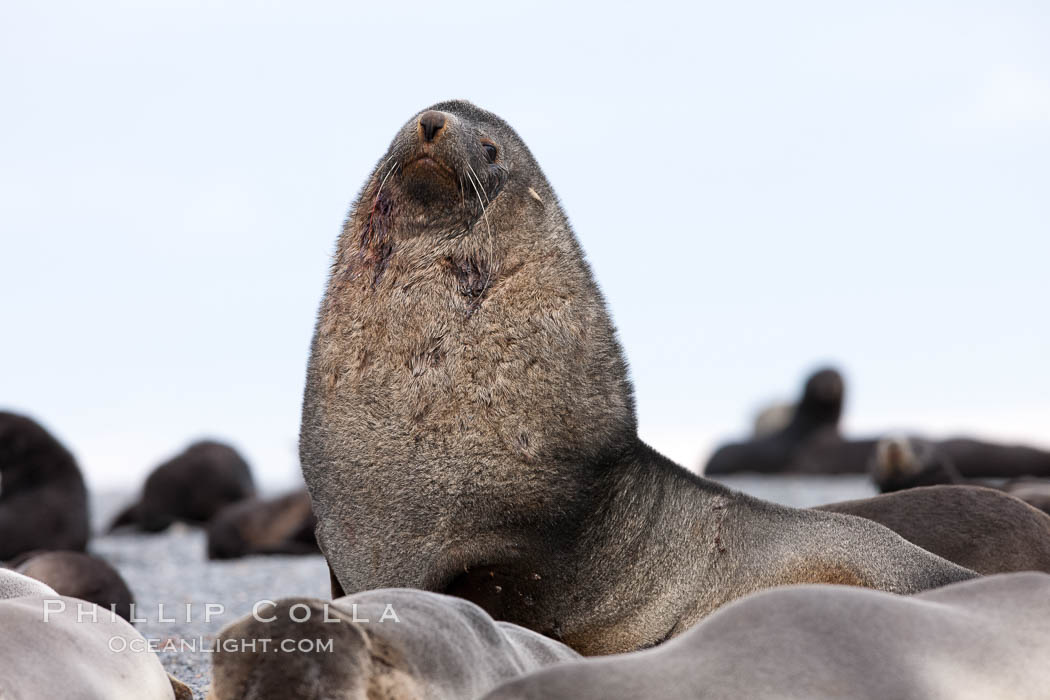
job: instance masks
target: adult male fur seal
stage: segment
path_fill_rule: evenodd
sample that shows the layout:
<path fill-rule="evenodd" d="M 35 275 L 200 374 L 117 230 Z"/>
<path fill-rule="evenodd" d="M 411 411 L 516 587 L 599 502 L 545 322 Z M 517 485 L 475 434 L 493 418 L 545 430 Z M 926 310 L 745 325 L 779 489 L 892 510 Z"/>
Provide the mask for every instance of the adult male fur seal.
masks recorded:
<path fill-rule="evenodd" d="M 30 551 L 44 549 L 84 550 L 90 536 L 87 490 L 80 470 L 72 454 L 54 437 L 37 422 L 25 416 L 0 411 L 0 560 L 8 560 Z"/>
<path fill-rule="evenodd" d="M 300 449 L 303 470 L 319 522 L 318 541 L 345 592 L 390 587 L 414 587 L 455 594 L 478 603 L 496 619 L 519 623 L 591 654 L 637 649 L 674 636 L 723 603 L 760 588 L 793 582 L 840 582 L 910 593 L 975 575 L 908 543 L 876 523 L 837 514 L 790 509 L 753 499 L 692 475 L 642 442 L 637 436 L 632 389 L 610 317 L 556 196 L 521 138 L 501 119 L 466 102 L 442 102 L 416 115 L 403 127 L 363 188 L 340 237 L 314 337 L 304 402 Z"/>

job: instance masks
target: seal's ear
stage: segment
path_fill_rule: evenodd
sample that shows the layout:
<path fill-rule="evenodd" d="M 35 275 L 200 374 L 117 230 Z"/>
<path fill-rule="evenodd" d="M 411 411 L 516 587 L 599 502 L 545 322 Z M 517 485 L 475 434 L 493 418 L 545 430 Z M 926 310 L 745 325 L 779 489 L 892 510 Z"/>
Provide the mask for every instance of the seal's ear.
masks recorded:
<path fill-rule="evenodd" d="M 174 693 L 175 700 L 193 700 L 193 695 L 190 688 L 170 674 L 167 674 Z"/>
<path fill-rule="evenodd" d="M 136 503 L 125 508 L 112 522 L 107 531 L 109 533 L 123 526 L 135 524 L 138 520 L 138 504 Z"/>

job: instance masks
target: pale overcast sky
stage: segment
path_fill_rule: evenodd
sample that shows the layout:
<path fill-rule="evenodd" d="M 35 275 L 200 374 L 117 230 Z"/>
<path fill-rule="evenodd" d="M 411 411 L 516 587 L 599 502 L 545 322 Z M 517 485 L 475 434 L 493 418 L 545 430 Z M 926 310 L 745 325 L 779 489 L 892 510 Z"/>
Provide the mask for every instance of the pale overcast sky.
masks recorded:
<path fill-rule="evenodd" d="M 615 317 L 634 377 L 643 438 L 692 468 L 719 439 L 743 433 L 760 403 L 794 394 L 808 369 L 830 360 L 845 368 L 850 385 L 847 427 L 855 433 L 907 427 L 935 434 L 961 431 L 1050 445 L 1050 12 L 1044 2 L 948 2 L 725 2 L 574 6 L 570 3 L 27 3 L 3 3 L 0 18 L 0 406 L 34 414 L 74 449 L 94 486 L 134 486 L 154 463 L 200 434 L 226 438 L 245 451 L 267 484 L 291 484 L 307 348 L 334 240 L 354 195 L 398 128 L 412 113 L 440 99 L 466 98 L 505 117 L 528 142 L 563 201 Z"/>

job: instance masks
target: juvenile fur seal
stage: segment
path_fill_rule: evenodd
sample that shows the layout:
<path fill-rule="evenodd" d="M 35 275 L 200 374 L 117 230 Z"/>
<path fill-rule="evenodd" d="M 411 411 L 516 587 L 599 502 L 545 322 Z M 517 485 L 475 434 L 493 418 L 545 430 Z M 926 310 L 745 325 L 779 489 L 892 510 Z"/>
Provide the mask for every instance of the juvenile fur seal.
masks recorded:
<path fill-rule="evenodd" d="M 1033 570 L 1050 573 L 1050 516 L 1017 498 L 997 490 L 976 486 L 950 486 L 945 485 L 913 488 L 870 498 L 847 501 L 820 506 L 818 510 L 841 513 L 866 518 L 889 528 L 911 542 L 950 561 L 983 574 Z"/>
<path fill-rule="evenodd" d="M 833 368 L 823 368 L 810 375 L 803 388 L 802 395 L 786 425 L 780 429 L 764 435 L 757 435 L 751 440 L 723 445 L 712 455 L 704 469 L 706 475 L 716 475 L 742 471 L 759 472 L 805 471 L 823 473 L 834 473 L 840 470 L 839 461 L 818 459 L 807 453 L 808 448 L 820 444 L 825 449 L 845 449 L 838 428 L 844 404 L 845 383 L 841 374 Z"/>
<path fill-rule="evenodd" d="M 219 512 L 207 526 L 207 548 L 209 559 L 229 559 L 258 554 L 319 554 L 315 534 L 316 520 L 312 512 L 309 494 L 302 489 L 282 496 L 270 499 L 250 498 L 228 506 Z"/>
<path fill-rule="evenodd" d="M 723 608 L 681 637 L 650 650 L 619 656 L 564 663 L 512 680 L 485 696 L 483 700 L 634 700 L 645 697 L 666 700 L 723 700 L 731 697 L 752 700 L 888 700 L 987 700 L 993 698 L 1045 700 L 1050 680 L 1050 576 L 1032 572 L 999 575 L 956 584 L 909 597 L 840 586 L 792 586 L 756 593 Z"/>
<path fill-rule="evenodd" d="M 90 532 L 87 492 L 81 472 L 72 454 L 38 423 L 27 417 L 7 412 L 0 412 L 0 560 L 12 559 L 25 552 L 43 549 L 60 549 L 82 551 L 86 548 Z"/>
<path fill-rule="evenodd" d="M 363 188 L 340 237 L 314 337 L 308 370 L 300 443 L 302 467 L 318 519 L 318 541 L 343 591 L 407 586 L 458 595 L 477 603 L 495 618 L 521 624 L 590 654 L 632 650 L 675 636 L 727 601 L 764 587 L 795 582 L 840 582 L 911 593 L 975 575 L 924 551 L 870 521 L 836 514 L 785 508 L 748 497 L 692 475 L 638 439 L 631 383 L 605 304 L 555 194 L 524 143 L 503 120 L 466 102 L 443 102 L 414 116 L 401 130 Z"/>
<path fill-rule="evenodd" d="M 25 558 L 17 564 L 16 571 L 47 584 L 60 595 L 92 602 L 107 610 L 112 610 L 126 620 L 131 620 L 131 606 L 134 602 L 132 594 L 121 574 L 102 558 L 79 552 L 40 552 Z"/>
<path fill-rule="evenodd" d="M 147 478 L 139 501 L 122 511 L 112 523 L 110 530 L 129 524 L 148 532 L 160 532 L 177 521 L 199 524 L 207 522 L 224 507 L 254 495 L 255 489 L 249 466 L 236 450 L 225 444 L 212 441 L 201 441 L 190 445 L 186 450 L 155 468 Z"/>
<path fill-rule="evenodd" d="M 324 698 L 412 700 L 461 700 L 477 698 L 504 681 L 550 664 L 580 658 L 564 645 L 519 626 L 494 620 L 478 607 L 461 599 L 417 590 L 389 589 L 362 593 L 328 603 L 310 598 L 287 598 L 229 625 L 218 635 L 209 700 L 284 700 L 288 698 Z M 251 649 L 241 643 L 266 638 L 274 647 L 293 649 L 290 653 L 274 654 L 272 650 Z M 326 651 L 318 650 L 318 640 L 332 646 Z"/>

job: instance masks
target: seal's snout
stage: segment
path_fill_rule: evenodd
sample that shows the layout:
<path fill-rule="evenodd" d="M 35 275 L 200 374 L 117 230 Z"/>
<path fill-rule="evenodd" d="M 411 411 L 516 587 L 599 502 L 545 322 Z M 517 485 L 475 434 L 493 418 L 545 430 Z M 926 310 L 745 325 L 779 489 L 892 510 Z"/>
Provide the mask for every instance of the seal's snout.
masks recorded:
<path fill-rule="evenodd" d="M 419 119 L 419 126 L 424 142 L 433 142 L 438 138 L 444 127 L 446 122 L 445 115 L 440 111 L 430 110 L 423 113 Z"/>

